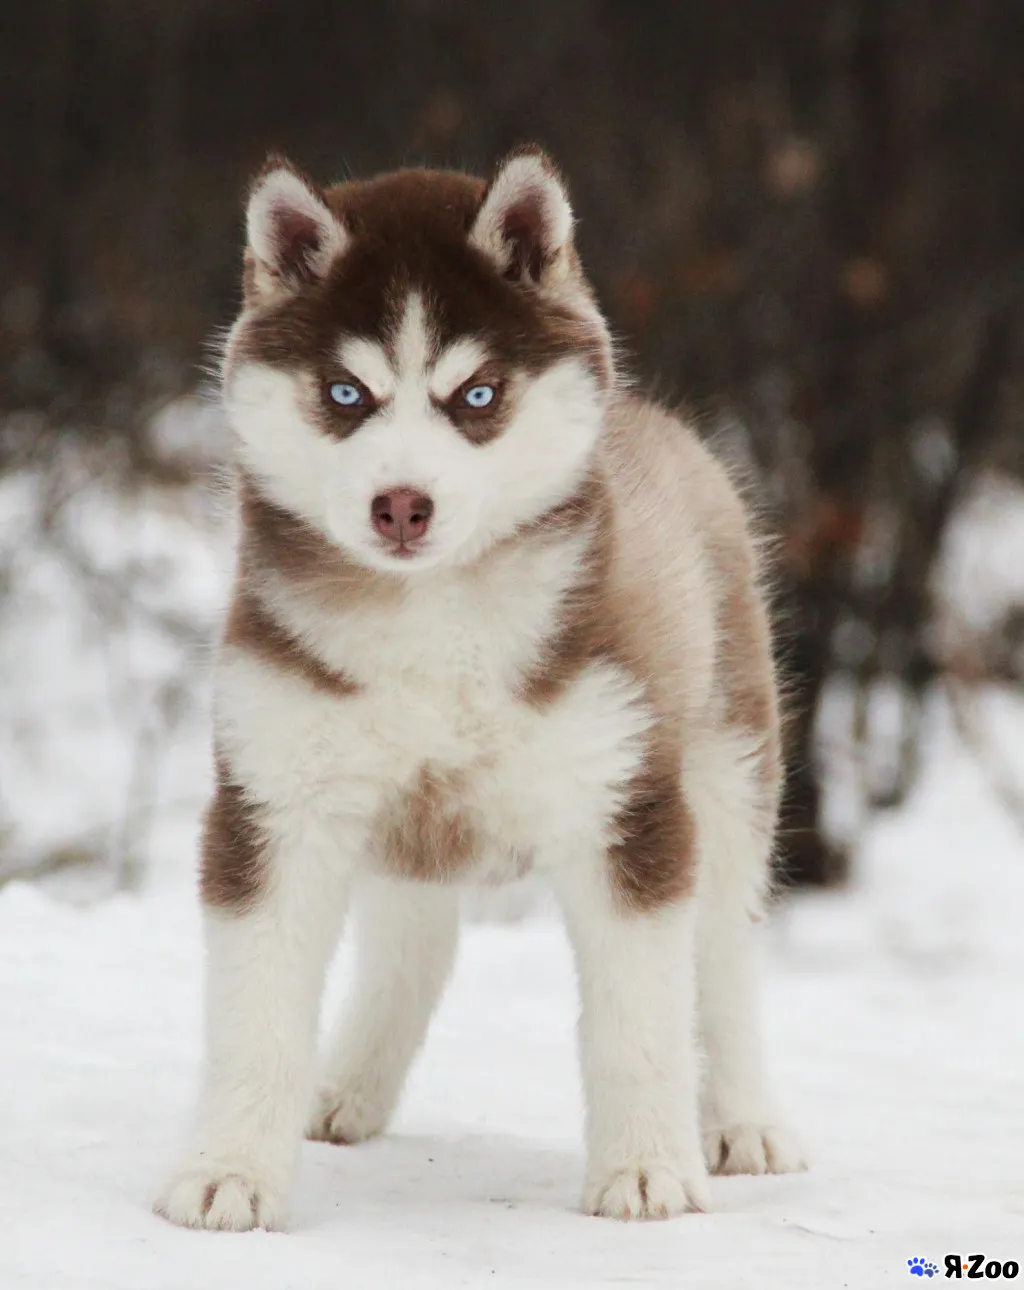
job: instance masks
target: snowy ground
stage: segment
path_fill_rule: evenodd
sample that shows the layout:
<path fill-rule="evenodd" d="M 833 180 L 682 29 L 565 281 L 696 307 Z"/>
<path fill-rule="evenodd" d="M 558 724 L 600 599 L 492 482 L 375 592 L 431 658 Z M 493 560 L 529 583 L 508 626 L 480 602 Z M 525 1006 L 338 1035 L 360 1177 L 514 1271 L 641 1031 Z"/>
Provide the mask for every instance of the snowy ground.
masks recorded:
<path fill-rule="evenodd" d="M 351 1150 L 307 1143 L 290 1233 L 236 1235 L 179 1232 L 149 1213 L 150 1197 L 187 1124 L 199 1060 L 199 959 L 195 910 L 181 882 L 77 909 L 25 884 L 0 889 L 0 1107 L 0 1287 L 40 1290 L 314 1290 L 332 1288 L 677 1286 L 701 1289 L 910 1286 L 907 1259 L 919 1256 L 939 1264 L 953 1250 L 1024 1262 L 1024 1010 L 1020 1005 L 1024 975 L 1024 844 L 937 713 L 928 739 L 933 756 L 909 808 L 874 824 L 864 848 L 859 886 L 848 895 L 804 898 L 783 909 L 769 930 L 766 1002 L 771 1059 L 785 1103 L 807 1140 L 814 1168 L 800 1177 L 716 1180 L 714 1213 L 644 1226 L 621 1226 L 575 1212 L 581 1173 L 580 1106 L 573 1052 L 574 993 L 571 966 L 558 927 L 543 918 L 518 926 L 474 926 L 467 931 L 459 967 L 390 1137 Z M 989 716 L 1018 755 L 1024 753 L 1024 711 L 994 694 Z"/>

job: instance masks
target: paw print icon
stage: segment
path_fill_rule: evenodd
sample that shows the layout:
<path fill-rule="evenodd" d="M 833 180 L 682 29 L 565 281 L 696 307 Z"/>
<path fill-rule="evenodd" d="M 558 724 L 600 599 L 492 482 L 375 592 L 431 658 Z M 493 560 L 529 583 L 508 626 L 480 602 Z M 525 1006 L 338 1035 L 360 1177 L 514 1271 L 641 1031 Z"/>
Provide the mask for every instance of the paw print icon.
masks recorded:
<path fill-rule="evenodd" d="M 910 1274 L 920 1277 L 934 1277 L 939 1271 L 937 1265 L 919 1257 L 915 1257 L 907 1260 L 908 1268 Z"/>

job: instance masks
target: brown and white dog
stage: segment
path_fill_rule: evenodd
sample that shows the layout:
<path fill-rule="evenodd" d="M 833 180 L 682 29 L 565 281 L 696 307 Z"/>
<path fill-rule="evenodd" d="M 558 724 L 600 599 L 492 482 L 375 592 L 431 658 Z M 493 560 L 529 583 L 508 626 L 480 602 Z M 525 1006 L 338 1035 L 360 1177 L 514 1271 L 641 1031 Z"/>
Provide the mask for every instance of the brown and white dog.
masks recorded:
<path fill-rule="evenodd" d="M 618 1218 L 659 1218 L 708 1205 L 707 1170 L 759 1173 L 803 1167 L 765 1089 L 755 1004 L 754 920 L 767 884 L 780 778 L 779 719 L 768 621 L 743 507 L 722 468 L 673 415 L 622 393 L 608 331 L 573 249 L 571 208 L 557 171 L 538 149 L 511 154 L 487 184 L 462 174 L 408 170 L 323 191 L 284 161 L 268 166 L 249 199 L 244 309 L 226 341 L 222 395 L 236 442 L 241 526 L 236 585 L 215 673 L 217 786 L 205 827 L 201 883 L 208 952 L 208 1060 L 196 1142 L 156 1205 L 177 1224 L 234 1230 L 281 1225 L 302 1136 L 353 1144 L 384 1129 L 454 961 L 460 885 L 542 874 L 560 901 L 578 964 L 587 1145 L 586 1210 Z M 351 998 L 317 1084 L 311 1070 L 323 977 L 351 899 L 360 904 L 358 964 Z"/>

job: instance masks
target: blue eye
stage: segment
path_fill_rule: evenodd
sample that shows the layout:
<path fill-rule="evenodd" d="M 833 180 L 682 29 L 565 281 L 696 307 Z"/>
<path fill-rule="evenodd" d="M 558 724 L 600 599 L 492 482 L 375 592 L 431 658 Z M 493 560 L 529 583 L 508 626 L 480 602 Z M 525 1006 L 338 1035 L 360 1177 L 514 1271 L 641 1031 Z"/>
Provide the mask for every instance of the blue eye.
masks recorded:
<path fill-rule="evenodd" d="M 481 409 L 491 404 L 495 397 L 495 388 L 488 385 L 477 385 L 466 391 L 464 395 L 464 401 L 470 408 Z"/>
<path fill-rule="evenodd" d="M 331 399 L 340 406 L 347 408 L 359 406 L 363 400 L 362 394 L 356 386 L 350 383 L 337 382 L 331 385 L 329 391 Z"/>

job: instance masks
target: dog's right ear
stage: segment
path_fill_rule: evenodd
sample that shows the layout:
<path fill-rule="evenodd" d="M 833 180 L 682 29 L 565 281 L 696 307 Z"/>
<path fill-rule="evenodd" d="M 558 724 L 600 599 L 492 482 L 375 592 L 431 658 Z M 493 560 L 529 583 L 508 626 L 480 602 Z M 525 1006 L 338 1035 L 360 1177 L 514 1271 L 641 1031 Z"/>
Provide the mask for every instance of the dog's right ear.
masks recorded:
<path fill-rule="evenodd" d="M 247 215 L 246 287 L 259 299 L 295 290 L 323 279 L 335 257 L 343 251 L 347 238 L 346 231 L 328 207 L 322 190 L 284 158 L 271 157 L 254 183 L 249 196 Z"/>
<path fill-rule="evenodd" d="M 553 269 L 566 259 L 566 253 L 572 242 L 573 216 L 563 180 L 547 154 L 538 147 L 530 145 L 516 149 L 498 166 L 487 187 L 470 233 L 470 242 L 493 261 L 504 277 L 512 281 L 543 284 L 551 279 Z"/>

